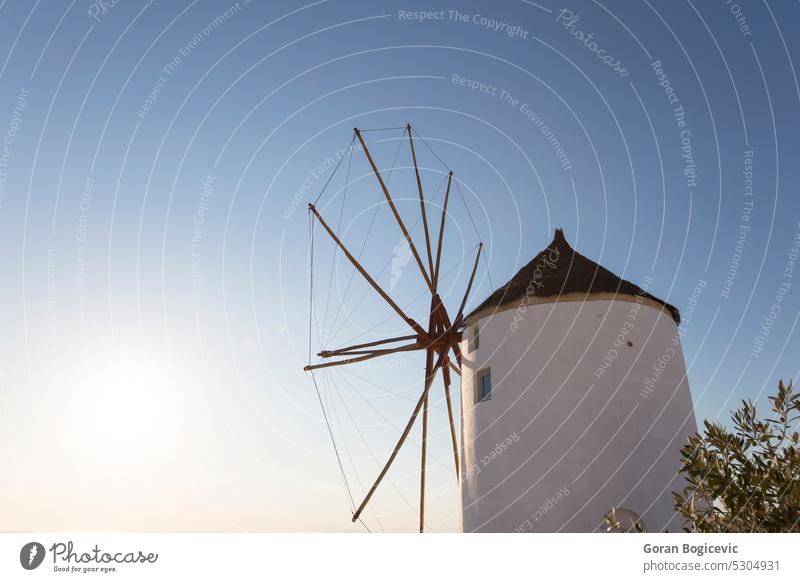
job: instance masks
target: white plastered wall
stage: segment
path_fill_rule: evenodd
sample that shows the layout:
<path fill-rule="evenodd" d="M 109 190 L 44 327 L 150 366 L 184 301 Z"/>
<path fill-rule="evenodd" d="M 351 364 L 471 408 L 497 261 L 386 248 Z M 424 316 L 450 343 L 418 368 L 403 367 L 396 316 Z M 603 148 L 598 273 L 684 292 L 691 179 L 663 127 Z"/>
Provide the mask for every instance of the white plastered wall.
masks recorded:
<path fill-rule="evenodd" d="M 679 449 L 697 428 L 676 324 L 668 310 L 639 298 L 530 304 L 523 310 L 510 305 L 492 315 L 470 319 L 462 344 L 462 515 L 464 531 L 586 532 L 603 530 L 602 517 L 614 505 L 636 511 L 650 531 L 677 531 L 680 527 L 672 505 L 671 492 L 684 486 L 679 474 Z M 493 386 L 491 401 L 476 403 L 476 373 L 490 367 Z M 479 349 L 470 352 L 469 340 L 476 323 L 480 326 Z"/>

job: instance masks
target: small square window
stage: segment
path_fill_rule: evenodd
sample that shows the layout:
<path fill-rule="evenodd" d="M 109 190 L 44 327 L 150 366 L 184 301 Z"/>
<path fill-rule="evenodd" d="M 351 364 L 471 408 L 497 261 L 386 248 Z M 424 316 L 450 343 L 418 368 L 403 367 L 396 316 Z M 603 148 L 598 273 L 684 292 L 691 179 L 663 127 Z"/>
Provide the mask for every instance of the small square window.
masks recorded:
<path fill-rule="evenodd" d="M 492 384 L 491 379 L 491 370 L 488 368 L 479 371 L 477 375 L 477 403 L 491 399 Z"/>
<path fill-rule="evenodd" d="M 479 347 L 479 327 L 476 323 L 475 325 L 471 326 L 470 333 L 469 351 L 472 352 L 476 351 Z"/>

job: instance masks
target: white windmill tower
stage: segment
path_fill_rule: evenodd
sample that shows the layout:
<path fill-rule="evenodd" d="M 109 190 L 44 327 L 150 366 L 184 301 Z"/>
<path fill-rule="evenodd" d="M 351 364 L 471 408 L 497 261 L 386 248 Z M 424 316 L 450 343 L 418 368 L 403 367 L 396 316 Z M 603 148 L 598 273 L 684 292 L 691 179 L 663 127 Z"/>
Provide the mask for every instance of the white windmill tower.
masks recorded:
<path fill-rule="evenodd" d="M 464 531 L 586 532 L 604 530 L 603 516 L 613 509 L 627 521 L 639 520 L 650 532 L 679 529 L 670 493 L 683 487 L 679 473 L 679 450 L 696 426 L 677 325 L 681 322 L 678 310 L 574 251 L 558 229 L 551 244 L 467 316 L 461 347 L 462 399 L 461 486 Z"/>

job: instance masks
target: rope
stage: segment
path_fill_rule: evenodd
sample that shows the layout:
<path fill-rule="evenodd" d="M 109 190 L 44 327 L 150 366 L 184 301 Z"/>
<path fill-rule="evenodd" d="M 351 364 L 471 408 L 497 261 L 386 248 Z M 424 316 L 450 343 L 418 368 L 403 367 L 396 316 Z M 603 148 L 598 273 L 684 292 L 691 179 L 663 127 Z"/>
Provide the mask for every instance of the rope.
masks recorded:
<path fill-rule="evenodd" d="M 349 417 L 354 428 L 364 444 L 367 450 L 375 460 L 379 469 L 382 468 L 382 464 L 377 460 L 377 456 L 368 441 L 359 428 L 349 409 L 340 394 L 339 395 L 346 412 Z M 413 512 L 416 508 L 408 499 L 394 481 L 387 475 L 386 480 L 396 492 L 401 499 Z M 342 379 L 366 402 L 391 426 L 401 432 L 389 419 L 384 416 L 365 398 L 356 390 L 354 385 L 342 376 Z M 448 471 L 449 465 L 440 462 L 438 463 Z M 374 509 L 372 511 L 377 520 L 377 515 L 374 514 Z"/>
<path fill-rule="evenodd" d="M 356 270 L 354 268 L 350 274 L 349 280 L 342 296 L 331 326 L 331 329 L 335 328 L 338 318 L 350 289 L 355 275 Z M 360 261 L 374 226 L 377 214 L 381 207 L 381 204 L 376 204 L 370 223 L 368 230 L 365 236 L 358 254 L 357 260 Z M 400 139 L 390 168 L 385 181 L 387 188 L 391 179 L 407 129 L 404 126 L 402 135 Z M 340 326 L 332 335 L 327 338 L 325 348 L 327 348 L 327 344 L 331 342 L 341 328 Z M 362 299 L 357 306 L 363 301 L 363 296 Z M 391 258 L 387 263 L 391 263 Z M 341 325 L 344 326 L 346 322 Z"/>
<path fill-rule="evenodd" d="M 345 451 L 349 458 L 351 468 L 361 492 L 362 498 L 365 494 L 366 490 L 359 476 L 359 473 L 353 461 L 353 457 L 347 444 L 342 427 L 344 426 L 340 420 L 335 402 L 335 398 L 331 395 L 330 406 L 333 411 L 337 423 L 344 447 Z M 342 406 L 350 419 L 351 425 L 357 432 L 362 441 L 372 456 L 375 457 L 374 453 L 370 448 L 354 419 L 338 387 L 334 390 L 334 394 L 339 397 Z M 381 531 L 385 530 L 373 506 L 369 506 L 368 510 L 374 518 L 378 525 Z M 324 370 L 327 379 L 326 384 L 335 385 L 332 375 L 332 369 L 328 370 Z M 354 506 L 353 511 L 356 511 Z"/>
<path fill-rule="evenodd" d="M 479 242 L 483 242 L 481 238 L 475 222 L 466 201 L 462 191 L 460 187 L 459 181 L 456 177 L 456 184 L 459 195 L 466 210 L 469 218 Z M 488 277 L 491 289 L 494 290 L 494 286 L 489 272 L 489 268 L 488 261 L 485 254 L 483 254 L 483 258 L 486 266 L 487 277 Z"/>
<path fill-rule="evenodd" d="M 323 342 L 324 329 L 327 325 L 335 262 L 332 262 L 330 280 L 326 300 L 324 319 L 320 331 L 315 306 L 314 272 L 315 246 L 314 236 L 315 220 L 309 209 L 309 264 L 310 268 L 309 277 L 309 330 L 308 361 L 311 362 L 313 353 L 312 336 L 315 321 L 317 324 L 318 340 L 321 345 L 330 341 L 337 336 L 346 323 L 344 322 L 337 328 L 338 319 L 354 278 L 355 271 L 351 272 L 350 278 L 331 325 L 334 333 Z M 336 440 L 331 422 L 315 373 L 311 370 L 311 376 L 316 394 L 334 452 L 341 477 L 352 513 L 356 506 L 353 494 Z M 350 178 L 353 154 L 352 148 L 356 135 L 354 134 L 345 150 L 345 154 L 337 161 L 336 165 L 317 196 L 313 204 L 317 204 L 337 172 L 345 156 L 348 156 L 348 164 L 342 200 L 337 227 L 337 231 L 341 230 Z M 386 183 L 391 179 L 408 128 L 404 126 L 376 128 L 360 130 L 361 132 L 384 131 L 402 129 L 403 133 L 400 139 L 390 168 L 387 174 Z M 481 240 L 479 232 L 458 180 L 456 178 L 456 184 L 462 203 L 465 208 L 477 238 Z M 376 204 L 370 224 L 358 255 L 359 261 L 363 254 L 375 223 L 380 204 Z M 387 422 L 389 421 L 355 387 L 340 371 L 336 370 L 345 382 L 380 416 Z M 356 424 L 342 395 L 337 392 L 346 413 L 365 445 L 370 450 L 369 444 Z M 449 172 L 449 167 L 421 135 L 412 128 L 414 134 L 443 166 Z M 326 396 L 329 396 L 329 404 L 334 415 L 338 418 L 333 396 L 326 389 Z M 494 287 L 488 267 L 488 260 L 484 254 L 484 260 L 490 285 Z M 330 374 L 323 374 L 323 379 L 328 378 L 324 385 L 327 389 L 332 379 Z M 360 517 L 357 521 L 369 532 L 373 532 Z M 351 466 L 353 462 L 345 438 L 344 442 L 345 450 L 350 458 Z M 445 277 L 464 261 L 464 256 L 460 262 L 446 273 Z M 373 509 L 372 513 L 382 530 L 383 529 L 379 519 Z M 356 306 L 357 308 L 363 301 L 368 292 L 361 297 Z M 391 262 L 391 258 L 380 272 L 382 273 Z M 358 474 L 353 465 L 356 477 L 362 487 Z M 412 226 L 412 232 L 417 227 L 419 220 Z M 434 196 L 434 198 L 444 184 L 444 180 Z M 398 490 L 401 496 L 405 500 L 402 492 Z M 415 298 L 411 303 L 417 302 Z M 440 463 L 439 459 L 433 459 Z M 339 429 L 341 434 L 341 423 Z"/>
<path fill-rule="evenodd" d="M 388 425 L 395 429 L 397 433 L 402 433 L 402 428 L 397 427 L 396 423 L 387 417 L 365 396 L 358 390 L 354 384 L 345 377 L 341 370 L 336 370 L 343 380 L 358 397 L 362 400 Z M 432 455 L 429 457 L 446 470 L 450 469 L 451 465 L 442 461 Z M 420 443 L 412 439 L 409 435 L 406 441 L 410 444 L 416 446 L 417 450 L 421 448 Z M 429 408 L 437 409 L 444 412 L 445 408 L 432 402 L 429 404 Z M 370 381 L 351 372 L 349 372 L 358 378 L 368 383 L 373 384 Z M 348 410 L 348 414 L 353 422 L 354 426 L 358 429 L 352 416 Z M 340 394 L 340 399 L 344 402 L 341 396 Z"/>
<path fill-rule="evenodd" d="M 488 278 L 490 286 L 490 291 L 492 292 L 495 290 L 490 273 L 488 261 L 487 257 L 487 253 L 482 253 L 482 258 L 483 258 L 486 269 L 487 278 Z"/>
<path fill-rule="evenodd" d="M 326 394 L 328 397 L 328 405 L 339 431 L 345 454 L 348 458 L 350 466 L 363 496 L 366 491 L 361 480 L 357 469 L 353 460 L 353 456 L 347 443 L 343 430 L 343 425 L 338 415 L 335 399 L 332 393 L 338 396 L 347 413 L 351 420 L 351 422 L 355 427 L 355 422 L 340 391 L 333 381 L 332 375 L 329 370 L 322 370 L 325 380 Z M 373 515 L 381 530 L 386 531 L 373 507 L 369 507 L 369 511 Z M 355 507 L 351 502 L 351 511 L 355 512 Z M 333 390 L 329 389 L 333 384 Z M 351 500 L 355 498 L 351 497 Z"/>
<path fill-rule="evenodd" d="M 457 178 L 456 179 L 456 185 L 463 203 L 466 209 L 476 235 L 479 241 L 482 242 L 481 238 L 474 220 L 466 203 Z M 449 172 L 450 169 L 446 163 L 441 159 L 427 142 L 413 127 L 412 130 L 428 149 Z M 489 270 L 488 260 L 485 253 L 483 256 L 484 262 L 486 266 L 487 277 L 488 277 L 491 289 L 494 290 L 494 287 Z"/>
<path fill-rule="evenodd" d="M 385 394 L 413 403 L 416 403 L 418 399 L 407 396 L 403 394 L 392 391 L 384 387 L 379 384 L 368 379 L 348 369 L 348 366 L 342 366 L 338 371 L 341 376 L 343 372 L 355 377 L 355 378 L 380 390 Z"/>
<path fill-rule="evenodd" d="M 337 224 L 336 231 L 340 232 L 343 219 L 343 214 L 346 201 L 351 169 L 352 157 L 352 140 L 351 146 L 346 155 L 348 155 L 348 165 L 339 216 Z M 334 246 L 332 250 L 333 256 L 331 263 L 331 269 L 327 295 L 325 308 L 323 316 L 322 333 L 327 329 L 326 323 L 329 311 L 329 305 L 333 284 L 333 280 L 335 269 L 332 267 L 335 265 L 338 249 Z M 320 342 L 324 349 L 324 342 Z"/>
<path fill-rule="evenodd" d="M 333 328 L 338 320 L 338 314 L 342 307 L 344 300 L 348 293 L 356 270 L 352 270 L 349 281 L 338 310 L 331 327 Z M 329 345 L 347 323 L 346 319 L 326 340 Z M 384 264 L 380 271 L 375 278 L 379 280 L 386 270 L 390 265 L 393 257 L 390 257 Z M 367 289 L 361 296 L 357 303 L 352 309 L 353 311 L 359 307 L 370 293 L 370 289 Z M 413 235 L 417 227 L 421 221 L 421 217 L 417 219 L 409 230 L 409 233 Z M 448 178 L 445 176 L 433 196 L 437 196 L 442 189 Z M 366 236 L 359 254 L 359 261 L 367 241 Z M 376 207 L 376 211 L 373 215 L 370 232 L 379 207 Z M 422 295 L 419 295 L 413 302 L 422 297 Z M 378 326 L 375 326 L 366 331 L 369 331 Z M 358 338 L 365 334 L 361 333 Z M 395 162 L 396 160 L 397 154 L 395 154 Z M 381 322 L 385 323 L 388 319 Z M 367 236 L 370 235 L 368 231 Z M 447 273 L 452 272 L 452 270 Z"/>
<path fill-rule="evenodd" d="M 482 242 L 481 238 L 474 220 L 467 204 L 466 203 L 463 193 L 460 187 L 459 181 L 457 178 L 455 181 L 459 195 L 466 210 L 469 218 L 479 242 Z"/>
<path fill-rule="evenodd" d="M 359 334 L 354 337 L 347 342 L 349 344 L 353 343 L 370 332 L 376 329 L 383 324 L 395 318 L 396 317 L 393 313 L 373 326 L 364 330 Z M 427 288 L 409 301 L 400 306 L 405 310 L 412 306 L 425 296 L 429 294 L 429 290 Z M 441 281 L 454 272 L 466 259 L 468 253 L 465 253 L 443 276 L 440 280 Z M 369 290 L 367 290 L 361 298 L 360 303 L 369 294 Z M 344 326 L 344 322 L 338 331 Z M 384 266 L 385 271 L 386 266 Z"/>
<path fill-rule="evenodd" d="M 422 136 L 412 127 L 412 130 L 428 149 L 439 161 L 449 172 L 451 168 L 443 161 Z"/>
<path fill-rule="evenodd" d="M 351 508 L 351 515 L 355 510 L 355 503 L 336 442 L 326 409 L 324 405 L 315 374 L 312 369 L 311 376 L 315 391 L 323 416 L 335 455 L 342 479 Z M 312 358 L 312 333 L 314 305 L 314 218 L 309 209 L 309 220 L 310 230 L 309 234 L 310 242 L 310 257 L 309 261 L 310 265 L 309 282 L 309 328 L 308 361 L 310 362 Z M 365 527 L 369 528 L 362 522 Z"/>
<path fill-rule="evenodd" d="M 358 130 L 362 133 L 366 132 L 383 131 L 402 129 L 406 130 L 406 126 L 396 126 L 394 127 L 386 127 L 378 128 L 364 129 L 360 129 Z"/>
<path fill-rule="evenodd" d="M 355 510 L 355 503 L 351 491 L 349 483 L 346 476 L 341 458 L 336 443 L 325 407 L 319 390 L 314 372 L 312 370 L 311 375 L 314 384 L 315 390 L 323 415 L 334 451 L 350 504 L 351 508 L 351 515 Z"/>
<path fill-rule="evenodd" d="M 309 314 L 308 347 L 308 362 L 310 363 L 312 359 L 312 326 L 313 316 L 314 294 L 314 282 L 313 278 L 314 274 L 314 217 L 309 208 L 308 212 L 309 222 Z"/>
<path fill-rule="evenodd" d="M 319 194 L 315 200 L 314 205 L 316 205 L 327 187 L 336 173 L 341 163 L 345 156 L 342 156 L 338 161 L 333 171 L 326 182 Z M 356 137 L 354 133 L 345 151 L 349 151 Z"/>

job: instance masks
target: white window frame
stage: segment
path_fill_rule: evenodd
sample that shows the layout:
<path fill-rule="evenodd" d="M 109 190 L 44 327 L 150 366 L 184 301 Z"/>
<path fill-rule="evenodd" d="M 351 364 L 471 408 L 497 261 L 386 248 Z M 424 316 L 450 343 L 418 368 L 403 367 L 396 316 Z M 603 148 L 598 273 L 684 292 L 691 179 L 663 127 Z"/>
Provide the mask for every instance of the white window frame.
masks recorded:
<path fill-rule="evenodd" d="M 476 387 L 475 398 L 476 404 L 479 403 L 491 400 L 492 396 L 491 367 L 486 367 L 479 370 L 476 374 Z M 484 395 L 484 378 L 488 376 L 489 378 L 489 390 L 488 394 Z"/>

